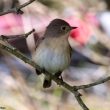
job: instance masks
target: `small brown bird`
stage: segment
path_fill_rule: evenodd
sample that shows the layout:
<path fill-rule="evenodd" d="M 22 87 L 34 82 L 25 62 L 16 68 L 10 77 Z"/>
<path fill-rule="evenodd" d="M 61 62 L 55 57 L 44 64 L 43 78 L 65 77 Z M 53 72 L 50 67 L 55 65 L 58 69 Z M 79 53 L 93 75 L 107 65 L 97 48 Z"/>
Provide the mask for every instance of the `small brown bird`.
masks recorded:
<path fill-rule="evenodd" d="M 71 60 L 71 48 L 69 44 L 68 39 L 70 32 L 72 29 L 76 29 L 78 27 L 72 27 L 65 21 L 61 19 L 54 19 L 54 20 L 50 22 L 50 23 L 47 27 L 43 38 L 38 45 L 37 44 L 36 50 L 33 56 L 33 59 L 36 63 L 38 65 L 44 70 L 45 70 L 54 75 L 57 77 L 59 77 L 61 75 L 62 71 L 66 69 L 69 65 Z M 45 77 L 43 85 L 44 88 L 47 88 L 51 86 L 51 78 L 46 76 Z M 36 71 L 38 75 L 42 73 L 39 73 L 36 69 Z"/>

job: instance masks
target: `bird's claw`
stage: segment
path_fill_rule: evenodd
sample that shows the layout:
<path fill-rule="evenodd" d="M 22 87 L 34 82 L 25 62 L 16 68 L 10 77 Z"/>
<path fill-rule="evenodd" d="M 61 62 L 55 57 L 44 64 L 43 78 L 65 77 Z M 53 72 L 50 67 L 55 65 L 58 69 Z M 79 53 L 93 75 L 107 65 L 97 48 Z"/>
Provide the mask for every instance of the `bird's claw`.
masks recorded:
<path fill-rule="evenodd" d="M 63 82 L 63 78 L 61 74 L 59 77 Z"/>

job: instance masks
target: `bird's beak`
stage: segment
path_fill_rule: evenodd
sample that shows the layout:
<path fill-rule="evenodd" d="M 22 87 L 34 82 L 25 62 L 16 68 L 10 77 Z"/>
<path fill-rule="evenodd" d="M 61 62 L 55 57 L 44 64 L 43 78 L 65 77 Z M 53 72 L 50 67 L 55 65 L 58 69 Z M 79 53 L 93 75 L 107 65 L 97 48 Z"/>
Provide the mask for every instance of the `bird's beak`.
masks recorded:
<path fill-rule="evenodd" d="M 77 27 L 71 27 L 71 31 L 73 29 L 79 28 Z"/>

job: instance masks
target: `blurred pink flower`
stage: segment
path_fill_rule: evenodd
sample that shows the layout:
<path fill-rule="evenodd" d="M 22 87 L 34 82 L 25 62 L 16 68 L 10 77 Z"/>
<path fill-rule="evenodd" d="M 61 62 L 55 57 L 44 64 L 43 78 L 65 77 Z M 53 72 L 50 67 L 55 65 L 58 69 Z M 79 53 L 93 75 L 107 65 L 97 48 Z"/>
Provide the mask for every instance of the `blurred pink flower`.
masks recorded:
<path fill-rule="evenodd" d="M 91 12 L 89 12 L 85 14 L 85 20 L 93 25 L 98 26 L 99 26 L 99 22 L 97 18 L 95 13 Z"/>
<path fill-rule="evenodd" d="M 1 34 L 6 35 L 8 34 L 9 35 L 12 34 L 10 35 L 15 34 L 19 34 L 23 32 L 23 25 L 22 20 L 20 15 L 12 14 L 8 14 L 6 15 L 0 16 L 0 34 L 3 35 Z"/>

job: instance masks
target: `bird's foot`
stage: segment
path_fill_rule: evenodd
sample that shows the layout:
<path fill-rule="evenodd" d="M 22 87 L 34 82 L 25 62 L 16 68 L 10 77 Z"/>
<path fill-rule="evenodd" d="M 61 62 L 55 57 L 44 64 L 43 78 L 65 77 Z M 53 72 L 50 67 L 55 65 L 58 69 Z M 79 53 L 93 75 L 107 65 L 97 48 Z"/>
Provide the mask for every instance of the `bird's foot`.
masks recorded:
<path fill-rule="evenodd" d="M 58 78 L 62 80 L 63 82 L 63 78 L 61 74 Z"/>
<path fill-rule="evenodd" d="M 63 81 L 63 76 L 62 78 L 61 72 L 57 72 L 55 75 L 55 77 L 56 77 Z"/>

